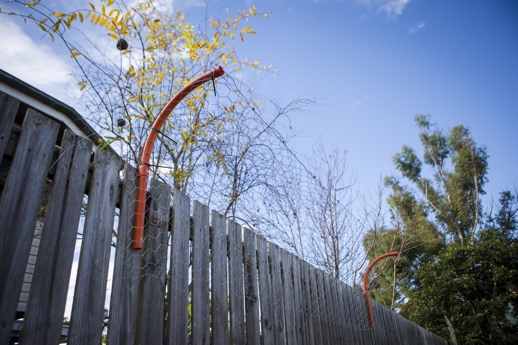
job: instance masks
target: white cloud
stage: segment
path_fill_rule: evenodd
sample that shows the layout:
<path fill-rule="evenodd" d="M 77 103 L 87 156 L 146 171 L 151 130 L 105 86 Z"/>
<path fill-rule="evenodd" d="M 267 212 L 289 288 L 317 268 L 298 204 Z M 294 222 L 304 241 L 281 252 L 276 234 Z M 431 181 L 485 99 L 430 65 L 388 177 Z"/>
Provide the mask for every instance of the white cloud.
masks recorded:
<path fill-rule="evenodd" d="M 422 29 L 426 26 L 426 22 L 421 22 L 416 25 L 416 26 L 411 28 L 408 30 L 409 34 L 413 34 Z"/>
<path fill-rule="evenodd" d="M 390 17 L 396 17 L 402 14 L 403 11 L 410 1 L 411 0 L 360 0 L 361 5 L 362 4 L 371 6 L 375 6 L 379 12 L 384 12 Z"/>
<path fill-rule="evenodd" d="M 68 56 L 62 57 L 46 43 L 42 41 L 36 41 L 26 34 L 18 24 L 3 17 L 0 23 L 0 47 L 0 67 L 9 73 L 43 91 L 61 100 L 63 97 L 63 90 L 67 89 L 73 81 L 71 74 L 71 68 Z"/>

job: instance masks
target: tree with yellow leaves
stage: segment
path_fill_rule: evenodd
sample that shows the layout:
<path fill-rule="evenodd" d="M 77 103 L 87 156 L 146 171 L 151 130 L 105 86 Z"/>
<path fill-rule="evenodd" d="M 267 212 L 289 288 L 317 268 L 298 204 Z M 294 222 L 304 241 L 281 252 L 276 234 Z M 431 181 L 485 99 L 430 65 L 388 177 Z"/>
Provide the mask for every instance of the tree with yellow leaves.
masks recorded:
<path fill-rule="evenodd" d="M 89 2 L 70 11 L 58 10 L 40 1 L 15 0 L 9 5 L 17 10 L 9 13 L 34 23 L 52 40 L 60 41 L 65 45 L 78 68 L 76 76 L 88 118 L 105 139 L 102 145 L 111 145 L 121 156 L 137 165 L 145 139 L 155 117 L 172 96 L 195 77 L 221 64 L 227 72 L 240 72 L 246 70 L 261 72 L 271 68 L 238 57 L 231 44 L 233 40 L 245 40 L 245 36 L 256 33 L 250 23 L 253 19 L 268 18 L 268 13 L 261 12 L 254 6 L 225 19 L 207 18 L 207 27 L 203 30 L 187 22 L 184 13 L 177 11 L 171 15 L 161 10 L 157 0 L 147 0 L 133 4 L 124 1 L 104 0 L 95 3 Z M 256 99 L 253 88 L 247 87 L 243 81 L 230 76 L 198 88 L 177 107 L 162 129 L 152 156 L 151 172 L 171 179 L 175 187 L 226 213 L 237 214 L 236 203 L 246 193 L 259 186 L 266 184 L 282 157 L 286 157 L 288 135 L 280 124 L 281 120 L 307 104 L 307 100 L 294 101 L 286 106 L 275 106 L 270 115 L 265 115 L 264 103 Z M 84 37 L 78 42 L 69 38 L 78 32 Z"/>

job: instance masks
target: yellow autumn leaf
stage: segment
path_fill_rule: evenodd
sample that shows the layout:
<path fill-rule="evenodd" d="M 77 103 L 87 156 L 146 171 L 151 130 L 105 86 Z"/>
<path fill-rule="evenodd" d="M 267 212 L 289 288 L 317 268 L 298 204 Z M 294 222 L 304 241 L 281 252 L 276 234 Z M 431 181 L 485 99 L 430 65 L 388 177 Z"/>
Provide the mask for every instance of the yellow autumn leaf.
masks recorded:
<path fill-rule="evenodd" d="M 67 16 L 63 13 L 56 13 L 58 12 L 54 13 L 51 15 L 57 18 L 61 18 L 65 16 Z"/>
<path fill-rule="evenodd" d="M 83 22 L 84 18 L 82 12 L 78 12 L 78 15 L 80 22 Z"/>

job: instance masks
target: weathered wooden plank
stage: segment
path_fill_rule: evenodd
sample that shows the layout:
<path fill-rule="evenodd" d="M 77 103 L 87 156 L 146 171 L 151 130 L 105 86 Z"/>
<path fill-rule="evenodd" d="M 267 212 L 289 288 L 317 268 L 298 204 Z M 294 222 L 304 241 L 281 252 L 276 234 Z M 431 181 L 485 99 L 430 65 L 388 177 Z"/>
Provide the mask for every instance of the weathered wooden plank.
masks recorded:
<path fill-rule="evenodd" d="M 294 302 L 293 284 L 292 269 L 292 256 L 286 250 L 280 249 L 281 254 L 284 288 L 284 298 L 285 320 L 285 326 L 286 340 L 287 344 L 294 344 L 298 343 L 295 323 Z"/>
<path fill-rule="evenodd" d="M 104 309 L 108 268 L 109 264 L 111 243 L 115 213 L 115 206 L 117 201 L 119 174 L 122 164 L 119 158 L 103 150 L 97 150 L 94 161 L 94 172 L 90 187 L 87 211 L 80 254 L 76 284 L 74 295 L 69 334 L 69 344 L 96 343 L 101 342 L 101 332 Z"/>
<path fill-rule="evenodd" d="M 298 344 L 302 344 L 305 337 L 304 330 L 304 301 L 301 280 L 301 270 L 299 260 L 296 256 L 292 256 L 293 283 L 294 305 L 294 323 L 297 341 Z"/>
<path fill-rule="evenodd" d="M 144 246 L 142 255 L 144 260 L 141 274 L 139 306 L 139 318 L 137 322 L 140 327 L 138 334 L 141 343 L 156 344 L 162 344 L 164 336 L 164 317 L 165 285 L 167 265 L 167 253 L 168 237 L 171 203 L 171 187 L 163 183 L 156 179 L 152 179 L 150 184 L 149 197 L 150 201 L 147 211 L 147 224 L 144 235 Z"/>
<path fill-rule="evenodd" d="M 93 144 L 89 140 L 79 137 L 68 130 L 65 132 L 48 205 L 48 209 L 43 230 L 29 299 L 20 341 L 25 344 L 58 344 L 60 338 L 65 307 L 77 233 L 85 187 Z"/>
<path fill-rule="evenodd" d="M 318 279 L 315 266 L 308 265 L 308 273 L 311 292 L 312 312 L 312 321 L 314 329 L 314 340 L 315 344 L 323 344 L 325 340 L 322 327 L 322 317 L 320 309 L 321 307 L 319 295 L 320 294 L 319 289 Z"/>
<path fill-rule="evenodd" d="M 302 309 L 303 317 L 303 344 L 311 345 L 315 343 L 314 336 L 314 324 L 312 318 L 312 308 L 311 293 L 308 268 L 308 263 L 303 260 L 299 260 L 301 278 L 302 300 L 303 305 Z"/>
<path fill-rule="evenodd" d="M 329 313 L 326 296 L 327 292 L 325 289 L 324 274 L 321 270 L 317 269 L 315 272 L 316 274 L 316 278 L 318 286 L 319 298 L 320 314 L 322 331 L 322 335 L 324 343 L 328 344 L 332 344 L 333 338 L 331 332 L 330 326 Z"/>
<path fill-rule="evenodd" d="M 0 263 L 0 309 L 0 344 L 8 343 L 15 315 L 24 275 L 37 219 L 53 148 L 57 138 L 59 127 L 57 123 L 29 108 L 24 122 L 21 136 L 0 201 Z"/>
<path fill-rule="evenodd" d="M 351 298 L 349 294 L 348 286 L 345 283 L 341 282 L 340 283 L 342 298 L 342 317 L 344 318 L 345 326 L 345 337 L 347 341 L 347 344 L 353 344 L 357 343 L 355 337 L 355 333 L 352 325 L 352 321 L 353 315 L 351 315 Z"/>
<path fill-rule="evenodd" d="M 192 324 L 193 344 L 210 344 L 209 283 L 209 242 L 210 238 L 209 225 L 209 208 L 196 201 L 194 202 L 193 219 L 194 234 L 193 245 L 193 258 L 192 281 L 193 286 L 192 299 L 192 305 L 193 319 Z"/>
<path fill-rule="evenodd" d="M 321 273 L 323 274 L 325 294 L 324 294 L 326 306 L 326 320 L 328 324 L 330 337 L 332 344 L 337 344 L 339 341 L 336 330 L 335 323 L 335 319 L 334 305 L 335 305 L 333 297 L 332 285 L 330 283 L 330 279 L 332 279 L 327 273 Z"/>
<path fill-rule="evenodd" d="M 131 248 L 132 240 L 132 231 L 134 222 L 135 210 L 135 202 L 137 191 L 137 170 L 126 162 L 124 172 L 124 179 L 121 192 L 119 224 L 117 235 L 116 251 L 114 263 L 114 273 L 112 285 L 112 291 L 110 303 L 110 315 L 108 331 L 108 344 L 134 344 L 136 339 L 138 302 L 138 293 L 141 264 L 141 252 Z"/>
<path fill-rule="evenodd" d="M 213 211 L 212 214 L 212 253 L 212 269 L 211 271 L 212 275 L 211 279 L 212 291 L 212 344 L 217 345 L 228 345 L 228 318 L 227 269 L 227 241 L 225 219 L 223 215 Z"/>
<path fill-rule="evenodd" d="M 1 91 L 0 92 L 0 161 L 1 161 L 8 143 L 11 132 L 18 110 L 20 104 L 19 100 L 8 95 Z"/>
<path fill-rule="evenodd" d="M 270 273 L 270 262 L 268 252 L 267 242 L 262 236 L 257 236 L 257 242 L 259 269 L 259 291 L 260 299 L 261 321 L 261 325 L 263 341 L 263 344 L 274 344 L 273 319 L 273 309 L 272 286 L 272 281 Z"/>
<path fill-rule="evenodd" d="M 244 304 L 244 282 L 243 259 L 243 247 L 241 226 L 233 221 L 228 221 L 229 245 L 229 276 L 230 322 L 231 340 L 233 344 L 245 344 Z"/>
<path fill-rule="evenodd" d="M 258 281 L 256 245 L 256 236 L 253 232 L 246 228 L 243 229 L 244 237 L 244 269 L 245 277 L 244 281 L 245 285 L 245 304 L 246 326 L 246 344 L 253 345 L 260 345 L 260 329 L 259 306 Z"/>
<path fill-rule="evenodd" d="M 173 345 L 180 344 L 187 344 L 189 340 L 188 337 L 188 316 L 189 280 L 189 268 L 190 254 L 189 250 L 190 232 L 190 198 L 175 188 L 173 201 L 174 205 L 174 228 L 172 244 L 171 269 L 171 289 L 169 309 L 169 327 L 170 331 L 169 338 L 169 344 Z"/>
<path fill-rule="evenodd" d="M 279 247 L 271 243 L 269 245 L 270 256 L 272 261 L 272 295 L 273 303 L 274 325 L 275 344 L 286 344 L 285 323 L 284 316 L 285 308 L 284 310 L 283 291 L 283 283 L 281 265 L 281 256 Z"/>
<path fill-rule="evenodd" d="M 333 319 L 334 321 L 334 325 L 336 332 L 338 340 L 337 344 L 346 344 L 345 336 L 344 331 L 344 323 L 343 314 L 341 310 L 341 293 L 339 283 L 338 285 L 339 279 L 332 277 L 330 281 L 330 284 L 332 288 L 334 305 L 333 313 L 334 315 Z"/>

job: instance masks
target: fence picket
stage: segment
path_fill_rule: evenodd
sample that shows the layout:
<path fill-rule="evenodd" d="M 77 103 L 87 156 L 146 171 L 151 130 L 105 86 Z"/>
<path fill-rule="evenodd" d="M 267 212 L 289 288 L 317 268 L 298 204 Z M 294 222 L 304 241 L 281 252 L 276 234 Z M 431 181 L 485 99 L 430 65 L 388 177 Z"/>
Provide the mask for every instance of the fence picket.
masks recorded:
<path fill-rule="evenodd" d="M 78 268 L 78 273 L 74 295 L 69 336 L 69 344 L 100 343 L 106 291 L 106 286 L 114 219 L 118 190 L 119 173 L 122 163 L 119 158 L 103 150 L 98 150 L 95 156 L 93 177 L 90 186 L 89 197 Z"/>
<path fill-rule="evenodd" d="M 247 228 L 243 228 L 244 240 L 244 251 L 245 295 L 245 307 L 246 329 L 246 343 L 250 345 L 260 345 L 260 330 L 259 307 L 258 278 L 257 268 L 256 237 L 254 233 Z"/>
<path fill-rule="evenodd" d="M 108 343 L 113 344 L 135 344 L 137 326 L 138 294 L 141 256 L 139 251 L 136 251 L 131 248 L 135 201 L 137 191 L 136 186 L 137 170 L 127 163 L 124 170 L 124 181 L 122 187 L 120 202 L 120 212 L 116 252 L 114 264 L 114 273 L 112 287 L 112 292 L 109 311 L 110 315 L 110 321 L 108 331 Z"/>
<path fill-rule="evenodd" d="M 31 246 L 48 170 L 52 156 L 52 151 L 58 135 L 59 125 L 55 122 L 31 109 L 29 109 L 22 127 L 22 131 L 0 201 L 0 297 L 0 344 L 8 343 L 13 324 L 26 266 Z"/>
<path fill-rule="evenodd" d="M 259 285 L 261 320 L 261 325 L 263 341 L 263 344 L 274 344 L 274 329 L 273 308 L 272 285 L 272 281 L 270 271 L 270 263 L 268 251 L 267 242 L 263 237 L 257 236 L 258 259 L 259 263 Z"/>
<path fill-rule="evenodd" d="M 193 226 L 194 230 L 193 247 L 193 258 L 192 281 L 193 286 L 192 299 L 192 311 L 193 315 L 192 319 L 193 344 L 210 344 L 209 305 L 209 235 L 209 208 L 195 200 L 193 210 Z"/>
<path fill-rule="evenodd" d="M 163 344 L 164 334 L 164 309 L 165 285 L 167 265 L 167 249 L 171 199 L 171 186 L 152 178 L 149 190 L 150 201 L 148 210 L 147 223 L 144 236 L 143 261 L 140 300 L 139 308 L 140 318 L 137 323 L 141 328 L 139 331 L 140 342 L 148 344 Z"/>
<path fill-rule="evenodd" d="M 233 221 L 228 221 L 229 243 L 229 289 L 230 311 L 230 325 L 232 344 L 245 344 L 244 303 L 244 282 L 243 259 L 243 246 L 241 226 Z"/>
<path fill-rule="evenodd" d="M 214 210 L 212 213 L 212 249 L 211 253 L 212 261 L 212 276 L 211 280 L 212 290 L 212 318 L 213 322 L 212 327 L 212 344 L 219 345 L 228 345 L 228 314 L 227 271 L 227 241 L 225 221 L 225 217 Z"/>
<path fill-rule="evenodd" d="M 188 344 L 188 318 L 189 282 L 189 266 L 190 262 L 189 249 L 190 225 L 190 198 L 175 188 L 173 201 L 174 205 L 174 227 L 172 245 L 171 268 L 171 277 L 170 300 L 168 312 L 169 318 L 169 345 Z"/>
<path fill-rule="evenodd" d="M 62 328 L 62 323 L 66 302 L 68 284 L 70 277 L 81 207 L 87 178 L 92 146 L 91 142 L 79 137 L 67 130 L 64 135 L 49 202 L 41 239 L 26 312 L 20 342 L 24 344 L 59 344 Z"/>

